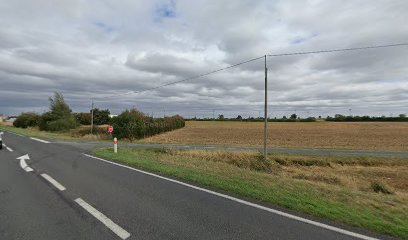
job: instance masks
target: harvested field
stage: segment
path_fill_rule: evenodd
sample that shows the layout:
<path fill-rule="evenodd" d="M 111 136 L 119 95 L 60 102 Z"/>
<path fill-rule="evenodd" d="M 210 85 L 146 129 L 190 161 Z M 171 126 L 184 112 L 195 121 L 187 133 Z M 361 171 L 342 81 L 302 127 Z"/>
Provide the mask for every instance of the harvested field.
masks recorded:
<path fill-rule="evenodd" d="M 363 122 L 359 123 L 341 122 L 308 122 L 304 123 L 268 123 L 268 147 L 308 148 L 357 149 L 372 150 L 408 150 L 408 123 L 382 122 Z M 263 123 L 257 122 L 212 122 L 188 121 L 185 128 L 151 137 L 141 140 L 142 142 L 155 143 L 182 144 L 200 144 L 234 146 L 263 146 Z"/>

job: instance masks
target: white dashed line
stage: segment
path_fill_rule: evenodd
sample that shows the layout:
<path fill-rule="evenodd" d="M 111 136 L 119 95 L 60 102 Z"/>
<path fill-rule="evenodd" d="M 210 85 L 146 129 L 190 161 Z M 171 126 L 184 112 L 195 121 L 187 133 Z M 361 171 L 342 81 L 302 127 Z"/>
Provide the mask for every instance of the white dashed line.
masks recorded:
<path fill-rule="evenodd" d="M 7 150 L 11 152 L 13 152 L 13 149 L 9 148 L 11 147 L 6 147 Z"/>
<path fill-rule="evenodd" d="M 66 190 L 66 188 L 50 176 L 46 174 L 41 174 L 41 176 L 53 185 L 58 189 L 61 191 L 62 191 Z"/>
<path fill-rule="evenodd" d="M 100 212 L 96 209 L 80 198 L 78 198 L 74 200 L 76 202 L 93 216 L 100 221 L 117 235 L 122 239 L 126 239 L 131 235 L 128 232 L 116 224 L 106 216 L 102 213 Z"/>
<path fill-rule="evenodd" d="M 30 139 L 44 143 L 51 143 L 48 141 L 44 140 L 32 137 L 30 137 Z"/>
<path fill-rule="evenodd" d="M 253 203 L 237 198 L 227 195 L 189 184 L 176 180 L 148 172 L 110 161 L 83 153 L 85 156 L 115 165 L 155 177 L 178 184 L 194 189 L 208 193 L 214 195 L 249 206 L 259 209 L 282 216 L 291 219 L 329 230 L 357 238 L 367 240 L 376 240 L 376 238 L 371 237 L 336 227 L 304 218 L 277 210 L 273 209 L 257 204 Z"/>

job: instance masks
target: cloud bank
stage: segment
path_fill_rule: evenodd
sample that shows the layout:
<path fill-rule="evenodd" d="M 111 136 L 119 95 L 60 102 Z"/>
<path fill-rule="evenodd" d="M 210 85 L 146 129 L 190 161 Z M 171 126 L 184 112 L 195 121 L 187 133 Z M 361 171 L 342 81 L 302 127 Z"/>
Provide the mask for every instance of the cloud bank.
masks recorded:
<path fill-rule="evenodd" d="M 130 91 L 138 91 L 210 71 L 266 54 L 365 46 L 403 42 L 408 42 L 408 2 L 403 0 L 389 1 L 270 1 L 266 0 L 212 1 L 163 0 L 147 1 L 85 1 L 75 0 L 45 1 L 12 0 L 0 2 L 0 113 L 12 115 L 25 111 L 45 112 L 48 107 L 47 99 L 55 91 L 62 92 L 74 111 L 89 111 L 92 97 L 97 107 L 110 109 L 114 114 L 132 106 L 153 115 L 181 114 L 187 117 L 212 117 L 213 111 L 228 116 L 257 116 L 263 113 L 263 59 L 202 78 L 137 94 L 121 95 Z M 352 114 L 388 115 L 408 112 L 408 69 L 407 65 L 408 47 L 373 50 L 268 58 L 270 117 L 288 115 L 295 111 L 302 116 L 331 115 L 335 113 Z"/>

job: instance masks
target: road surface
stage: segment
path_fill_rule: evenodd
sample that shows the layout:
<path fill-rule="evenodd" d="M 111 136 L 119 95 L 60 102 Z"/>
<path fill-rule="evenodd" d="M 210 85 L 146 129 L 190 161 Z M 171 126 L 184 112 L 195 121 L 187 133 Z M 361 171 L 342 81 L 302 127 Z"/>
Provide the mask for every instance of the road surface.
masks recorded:
<path fill-rule="evenodd" d="M 385 239 L 389 237 L 292 212 L 250 200 L 243 200 L 220 192 L 216 192 L 164 177 L 109 162 L 84 154 L 84 150 L 67 144 L 51 143 L 46 141 L 5 133 L 2 140 L 6 146 L 0 153 L 0 239 L 186 239 L 367 239 L 380 238 Z"/>
<path fill-rule="evenodd" d="M 382 151 L 360 150 L 350 150 L 328 149 L 316 149 L 294 148 L 268 148 L 266 152 L 272 153 L 276 153 L 310 155 L 337 156 L 361 156 L 384 157 L 389 157 L 408 158 L 408 151 Z M 150 148 L 163 148 L 186 149 L 220 150 L 241 151 L 256 151 L 263 152 L 263 149 L 255 147 L 226 146 L 214 145 L 198 145 L 176 144 L 171 144 L 127 143 L 120 143 L 121 147 Z M 96 147 L 112 146 L 112 143 L 106 142 L 84 141 L 53 141 L 54 143 L 58 143 L 73 146 L 87 150 L 91 150 Z"/>

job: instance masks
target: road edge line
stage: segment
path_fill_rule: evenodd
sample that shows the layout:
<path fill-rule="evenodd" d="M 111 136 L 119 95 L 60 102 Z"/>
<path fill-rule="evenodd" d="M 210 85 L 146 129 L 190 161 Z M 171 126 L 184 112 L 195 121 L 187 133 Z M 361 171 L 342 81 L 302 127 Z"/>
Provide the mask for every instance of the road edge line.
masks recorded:
<path fill-rule="evenodd" d="M 37 138 L 33 137 L 30 137 L 30 139 L 44 143 L 51 143 L 48 141 Z"/>
<path fill-rule="evenodd" d="M 145 174 L 165 180 L 197 190 L 201 191 L 224 198 L 233 201 L 249 206 L 263 210 L 272 213 L 291 219 L 295 220 L 312 225 L 325 229 L 340 233 L 346 235 L 366 240 L 378 240 L 378 239 L 361 234 L 329 225 L 311 220 L 277 210 L 253 203 L 237 198 L 225 194 L 219 193 L 214 191 L 199 187 L 173 179 L 165 177 L 138 169 L 125 165 L 114 162 L 97 157 L 85 153 L 81 153 L 88 157 L 122 167 Z"/>
<path fill-rule="evenodd" d="M 127 239 L 130 235 L 130 233 L 125 230 L 121 227 L 115 223 L 105 215 L 92 206 L 82 199 L 80 198 L 73 200 L 89 213 L 101 222 L 113 232 L 117 235 L 122 239 Z"/>

